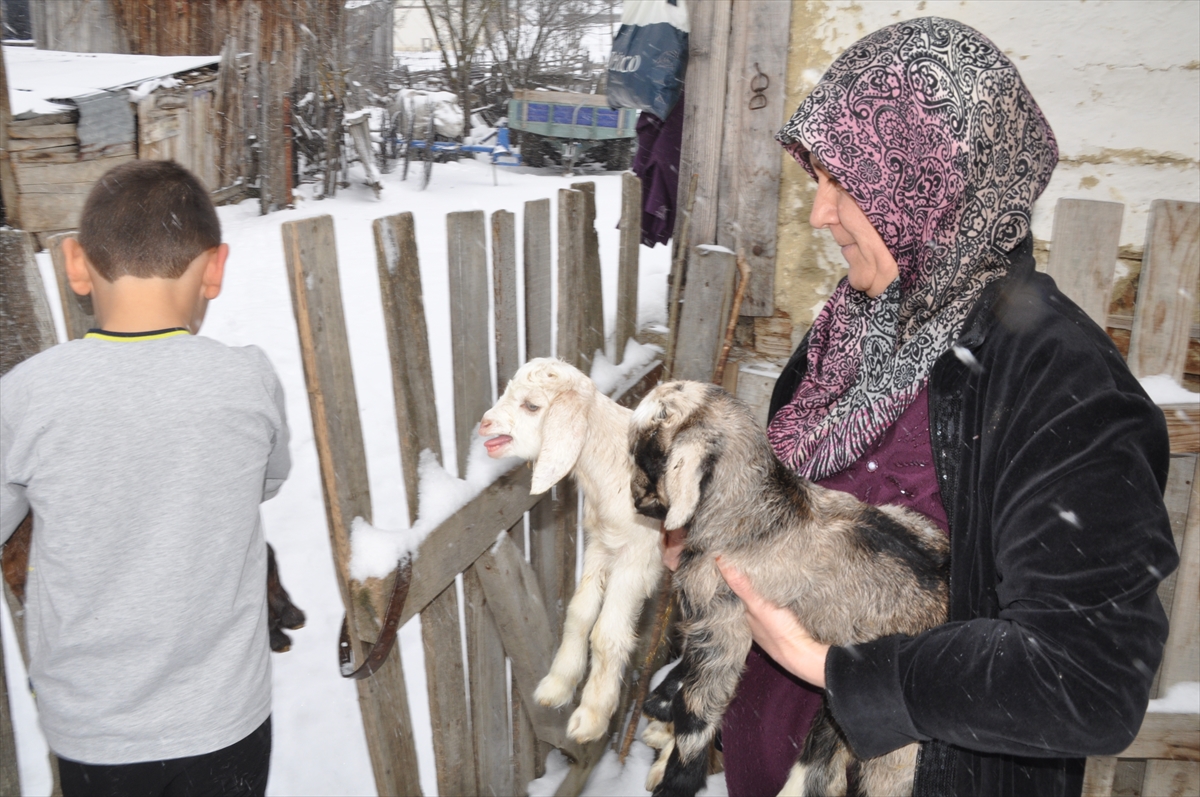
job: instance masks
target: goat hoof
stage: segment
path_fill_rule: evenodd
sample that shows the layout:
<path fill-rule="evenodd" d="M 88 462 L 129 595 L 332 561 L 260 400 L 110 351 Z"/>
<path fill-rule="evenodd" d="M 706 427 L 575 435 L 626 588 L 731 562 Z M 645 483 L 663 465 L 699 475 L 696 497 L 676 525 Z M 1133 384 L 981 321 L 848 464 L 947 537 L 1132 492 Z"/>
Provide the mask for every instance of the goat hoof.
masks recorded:
<path fill-rule="evenodd" d="M 601 738 L 606 732 L 608 723 L 606 719 L 590 708 L 581 706 L 572 713 L 568 723 L 568 735 L 577 742 L 586 743 Z"/>
<path fill-rule="evenodd" d="M 272 651 L 280 653 L 289 651 L 291 646 L 291 640 L 289 636 L 277 628 L 271 628 L 269 631 L 270 646 Z"/>
<path fill-rule="evenodd" d="M 306 617 L 304 612 L 294 605 L 289 603 L 283 610 L 280 617 L 280 623 L 282 627 L 291 630 L 297 630 L 303 628 L 306 622 Z"/>
<path fill-rule="evenodd" d="M 534 693 L 535 700 L 541 705 L 554 708 L 558 708 L 570 702 L 574 693 L 574 685 L 557 676 L 550 674 L 543 678 Z"/>

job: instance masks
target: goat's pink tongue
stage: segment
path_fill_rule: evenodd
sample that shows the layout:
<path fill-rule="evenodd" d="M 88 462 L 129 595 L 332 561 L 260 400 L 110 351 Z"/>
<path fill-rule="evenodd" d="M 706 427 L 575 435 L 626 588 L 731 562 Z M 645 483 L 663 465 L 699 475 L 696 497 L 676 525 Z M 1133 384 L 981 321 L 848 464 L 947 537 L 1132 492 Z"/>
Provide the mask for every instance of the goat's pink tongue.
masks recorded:
<path fill-rule="evenodd" d="M 485 441 L 485 446 L 489 454 L 493 454 L 500 449 L 512 441 L 511 436 L 505 435 L 499 435 Z"/>

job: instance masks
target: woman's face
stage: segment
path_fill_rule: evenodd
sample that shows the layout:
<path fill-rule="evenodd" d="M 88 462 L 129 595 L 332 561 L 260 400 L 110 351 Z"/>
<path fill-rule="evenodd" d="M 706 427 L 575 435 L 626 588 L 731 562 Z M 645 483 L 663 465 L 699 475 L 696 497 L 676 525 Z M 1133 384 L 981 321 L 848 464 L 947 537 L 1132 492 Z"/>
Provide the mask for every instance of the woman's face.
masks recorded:
<path fill-rule="evenodd" d="M 854 200 L 814 158 L 812 163 L 818 179 L 817 193 L 810 216 L 810 225 L 815 228 L 828 228 L 849 266 L 849 283 L 852 288 L 864 292 L 871 298 L 877 297 L 899 276 L 897 263 L 879 234 Z"/>

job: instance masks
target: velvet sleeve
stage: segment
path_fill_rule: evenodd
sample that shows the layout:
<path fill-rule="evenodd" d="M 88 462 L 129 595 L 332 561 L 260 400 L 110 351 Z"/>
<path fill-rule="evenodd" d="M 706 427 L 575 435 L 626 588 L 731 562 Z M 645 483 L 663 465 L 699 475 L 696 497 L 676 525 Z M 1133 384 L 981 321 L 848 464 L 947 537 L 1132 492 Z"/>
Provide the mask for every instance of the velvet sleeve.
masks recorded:
<path fill-rule="evenodd" d="M 963 441 L 966 450 L 953 501 L 952 531 L 967 538 L 952 541 L 951 622 L 916 637 L 887 637 L 852 649 L 832 648 L 826 664 L 827 698 L 836 719 L 859 756 L 874 757 L 915 740 L 936 739 L 980 752 L 1030 756 L 1112 755 L 1127 747 L 1139 729 L 1167 633 L 1167 622 L 1155 588 L 1178 564 L 1162 495 L 1169 453 L 1164 419 L 1111 351 L 1086 334 L 1040 335 L 1029 351 L 1014 355 L 1001 334 L 1000 353 L 980 360 L 983 373 L 966 392 Z M 967 611 L 955 596 L 969 595 Z"/>

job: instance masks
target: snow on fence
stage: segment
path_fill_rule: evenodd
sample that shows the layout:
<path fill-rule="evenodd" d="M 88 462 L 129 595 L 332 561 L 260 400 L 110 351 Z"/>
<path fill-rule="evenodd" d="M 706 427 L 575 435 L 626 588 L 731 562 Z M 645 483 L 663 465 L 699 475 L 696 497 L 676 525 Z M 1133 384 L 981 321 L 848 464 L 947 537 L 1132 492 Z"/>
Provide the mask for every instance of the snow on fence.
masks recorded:
<path fill-rule="evenodd" d="M 376 781 L 381 794 L 419 794 L 415 749 L 400 656 L 386 654 L 396 627 L 420 613 L 438 785 L 441 794 L 516 794 L 541 773 L 549 745 L 564 751 L 574 764 L 559 793 L 578 793 L 609 741 L 580 746 L 564 734 L 570 709 L 547 709 L 530 699 L 539 681 L 548 671 L 574 584 L 579 501 L 575 487 L 564 481 L 547 496 L 529 496 L 530 471 L 522 466 L 506 472 L 425 535 L 413 558 L 403 558 L 389 577 L 353 579 L 351 532 L 372 519 L 366 464 L 342 308 L 331 216 L 284 223 L 282 233 L 319 458 L 335 565 L 347 615 L 343 647 L 343 675 L 358 668 L 360 700 Z M 492 213 L 492 279 L 488 283 L 486 218 L 481 210 L 447 215 L 457 465 L 464 476 L 476 425 L 520 364 L 516 282 L 515 215 L 505 210 Z M 555 354 L 587 371 L 594 353 L 605 347 L 593 183 L 580 183 L 558 193 L 558 308 L 551 308 L 550 200 L 529 201 L 524 208 L 525 351 L 528 358 L 551 355 L 552 312 L 557 313 Z M 421 456 L 442 460 L 413 218 L 406 212 L 374 221 L 374 229 L 410 522 L 437 508 L 419 506 Z M 626 177 L 622 239 L 622 285 L 636 285 L 636 246 L 640 220 L 637 180 Z M 627 290 L 619 298 L 618 335 L 629 333 L 636 309 L 636 290 Z M 658 369 L 650 365 L 624 399 L 633 402 L 657 379 Z M 624 719 L 637 678 L 630 677 L 611 731 Z M 493 333 L 489 333 L 488 292 L 494 295 Z M 463 604 L 460 608 L 455 582 L 461 573 Z M 490 383 L 493 347 L 497 384 Z M 528 560 L 524 550 L 528 512 Z"/>

